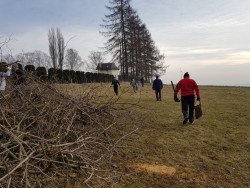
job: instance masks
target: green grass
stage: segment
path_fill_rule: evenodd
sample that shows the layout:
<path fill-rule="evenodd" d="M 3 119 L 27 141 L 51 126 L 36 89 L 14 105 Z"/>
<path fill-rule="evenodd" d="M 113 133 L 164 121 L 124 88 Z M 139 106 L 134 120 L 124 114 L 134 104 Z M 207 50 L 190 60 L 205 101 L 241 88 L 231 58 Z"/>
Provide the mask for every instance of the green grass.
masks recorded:
<path fill-rule="evenodd" d="M 117 154 L 113 159 L 113 163 L 117 165 L 118 170 L 124 173 L 119 179 L 117 184 L 112 187 L 125 188 L 169 188 L 167 187 L 181 188 L 190 187 L 227 188 L 250 187 L 250 131 L 249 127 L 250 115 L 250 88 L 236 87 L 222 87 L 202 86 L 200 87 L 203 116 L 192 125 L 182 126 L 182 116 L 180 103 L 175 103 L 173 99 L 173 92 L 171 86 L 165 86 L 162 92 L 163 97 L 161 102 L 156 102 L 154 93 L 149 84 L 142 88 L 140 87 L 138 93 L 133 93 L 128 83 L 121 83 L 120 93 L 119 97 L 115 96 L 108 84 L 101 85 L 101 89 L 97 93 L 104 98 L 99 101 L 105 102 L 105 100 L 115 100 L 117 109 L 115 112 L 117 119 L 117 123 L 114 131 L 110 133 L 115 139 L 137 128 L 137 131 L 130 135 L 120 142 L 117 148 Z M 159 165 L 176 168 L 176 172 L 172 175 L 163 175 L 159 173 L 135 169 L 129 165 L 138 164 Z"/>

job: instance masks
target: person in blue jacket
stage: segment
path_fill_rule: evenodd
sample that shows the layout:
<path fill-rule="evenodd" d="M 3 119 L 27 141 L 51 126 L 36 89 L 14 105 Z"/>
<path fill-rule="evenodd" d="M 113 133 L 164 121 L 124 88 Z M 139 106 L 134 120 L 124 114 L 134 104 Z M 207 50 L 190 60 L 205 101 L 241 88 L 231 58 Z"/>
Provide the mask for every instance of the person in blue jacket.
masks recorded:
<path fill-rule="evenodd" d="M 163 87 L 163 83 L 162 82 L 160 78 L 159 80 L 159 75 L 156 75 L 156 79 L 153 81 L 152 89 L 155 90 L 156 99 L 157 101 L 161 101 L 161 91 Z"/>

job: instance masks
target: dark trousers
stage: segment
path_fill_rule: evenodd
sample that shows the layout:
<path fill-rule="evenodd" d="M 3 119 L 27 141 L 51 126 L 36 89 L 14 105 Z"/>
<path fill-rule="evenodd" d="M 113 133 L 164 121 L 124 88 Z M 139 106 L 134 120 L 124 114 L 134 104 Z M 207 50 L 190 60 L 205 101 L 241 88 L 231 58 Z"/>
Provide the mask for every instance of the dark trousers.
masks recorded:
<path fill-rule="evenodd" d="M 155 89 L 156 100 L 159 101 L 160 100 L 161 102 L 161 89 Z"/>
<path fill-rule="evenodd" d="M 117 96 L 118 94 L 118 86 L 114 86 L 113 89 L 114 87 L 114 91 Z"/>
<path fill-rule="evenodd" d="M 185 120 L 185 118 L 189 118 L 189 121 L 193 121 L 194 119 L 194 107 L 195 97 L 194 95 L 190 95 L 188 96 L 183 96 L 181 97 L 182 107 L 182 111 L 184 118 Z"/>
<path fill-rule="evenodd" d="M 4 96 L 3 97 L 4 91 L 0 90 L 0 107 L 1 105 L 1 100 L 2 100 Z"/>

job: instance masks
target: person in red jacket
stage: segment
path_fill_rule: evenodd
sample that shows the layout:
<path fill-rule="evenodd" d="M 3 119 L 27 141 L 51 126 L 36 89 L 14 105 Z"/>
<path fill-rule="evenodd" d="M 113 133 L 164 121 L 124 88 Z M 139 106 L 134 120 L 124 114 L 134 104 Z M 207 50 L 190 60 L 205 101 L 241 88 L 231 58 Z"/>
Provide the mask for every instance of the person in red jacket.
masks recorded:
<path fill-rule="evenodd" d="M 189 122 L 191 125 L 194 121 L 194 110 L 195 96 L 194 91 L 195 91 L 197 98 L 198 101 L 200 101 L 200 95 L 199 88 L 195 81 L 194 80 L 189 78 L 190 77 L 188 72 L 187 71 L 184 75 L 184 78 L 179 81 L 175 89 L 174 96 L 175 103 L 180 101 L 177 96 L 177 95 L 180 89 L 181 91 L 181 95 L 182 111 L 184 118 L 183 122 L 184 126 L 189 120 Z"/>

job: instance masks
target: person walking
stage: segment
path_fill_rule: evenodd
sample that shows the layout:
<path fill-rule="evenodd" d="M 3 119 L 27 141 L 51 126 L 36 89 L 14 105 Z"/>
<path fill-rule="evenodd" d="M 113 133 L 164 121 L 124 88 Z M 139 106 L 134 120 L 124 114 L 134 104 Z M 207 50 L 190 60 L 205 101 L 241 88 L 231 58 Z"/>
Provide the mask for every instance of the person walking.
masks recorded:
<path fill-rule="evenodd" d="M 12 66 L 12 72 L 13 84 L 15 96 L 22 100 L 24 95 L 22 89 L 23 91 L 23 87 L 25 84 L 25 79 L 26 81 L 25 77 L 26 77 L 23 70 L 19 68 L 18 64 L 16 63 L 15 62 Z"/>
<path fill-rule="evenodd" d="M 115 76 L 111 84 L 111 87 L 113 84 L 113 88 L 116 95 L 118 95 L 118 84 L 120 87 L 120 83 L 116 78 Z"/>
<path fill-rule="evenodd" d="M 141 86 L 144 87 L 144 81 L 145 81 L 143 76 L 140 78 Z"/>
<path fill-rule="evenodd" d="M 136 80 L 133 78 L 130 84 L 133 88 L 133 91 L 136 92 L 138 88 L 138 86 Z"/>
<path fill-rule="evenodd" d="M 184 116 L 183 124 L 185 125 L 189 121 L 190 124 L 193 124 L 194 120 L 194 110 L 195 96 L 196 93 L 197 99 L 199 102 L 200 100 L 200 93 L 199 88 L 196 82 L 192 79 L 191 80 L 188 72 L 186 72 L 183 77 L 178 83 L 175 89 L 174 96 L 174 100 L 175 102 L 179 102 L 180 101 L 177 96 L 177 95 L 180 89 L 181 91 L 181 99 L 183 118 Z M 195 94 L 194 93 L 195 90 Z"/>
<path fill-rule="evenodd" d="M 6 85 L 6 77 L 9 77 L 11 74 L 11 66 L 4 62 L 0 62 L 0 91 L 1 93 L 5 91 Z"/>
<path fill-rule="evenodd" d="M 163 83 L 162 82 L 160 78 L 159 80 L 159 75 L 156 75 L 156 79 L 153 81 L 152 89 L 155 90 L 156 99 L 157 101 L 161 101 L 161 91 L 163 87 Z"/>

